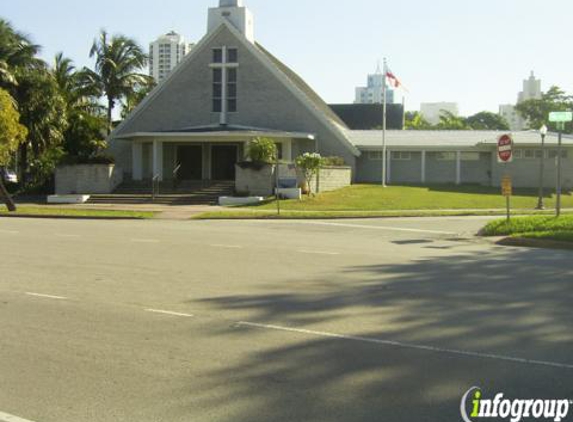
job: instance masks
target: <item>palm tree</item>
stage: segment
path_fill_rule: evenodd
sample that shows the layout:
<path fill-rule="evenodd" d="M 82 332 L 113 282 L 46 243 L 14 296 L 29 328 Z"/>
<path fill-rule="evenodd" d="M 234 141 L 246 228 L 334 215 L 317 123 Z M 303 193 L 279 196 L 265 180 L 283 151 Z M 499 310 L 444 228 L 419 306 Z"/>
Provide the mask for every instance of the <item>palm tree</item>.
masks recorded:
<path fill-rule="evenodd" d="M 149 83 L 150 77 L 139 72 L 147 65 L 147 57 L 140 46 L 133 40 L 121 35 L 109 37 L 106 31 L 102 30 L 98 39 L 94 40 L 90 53 L 90 57 L 96 57 L 95 71 L 85 69 L 85 76 L 89 79 L 90 85 L 107 98 L 107 129 L 109 134 L 112 129 L 112 113 L 117 103 L 125 97 L 132 96 L 139 86 L 143 86 Z"/>
<path fill-rule="evenodd" d="M 98 102 L 99 92 L 90 82 L 90 76 L 83 70 L 77 71 L 71 59 L 65 57 L 62 53 L 58 53 L 55 58 L 52 70 L 52 75 L 58 86 L 61 95 L 65 101 L 68 119 L 68 126 L 64 133 L 64 140 L 63 144 L 65 152 L 70 156 L 84 158 L 88 158 L 99 153 L 104 146 L 106 122 L 104 116 L 104 107 Z"/>
<path fill-rule="evenodd" d="M 33 68 L 40 68 L 46 65 L 44 62 L 36 57 L 40 50 L 39 46 L 32 43 L 27 36 L 15 30 L 10 23 L 5 20 L 0 18 L 0 87 L 6 88 L 13 96 L 15 88 L 18 84 L 18 73 Z"/>

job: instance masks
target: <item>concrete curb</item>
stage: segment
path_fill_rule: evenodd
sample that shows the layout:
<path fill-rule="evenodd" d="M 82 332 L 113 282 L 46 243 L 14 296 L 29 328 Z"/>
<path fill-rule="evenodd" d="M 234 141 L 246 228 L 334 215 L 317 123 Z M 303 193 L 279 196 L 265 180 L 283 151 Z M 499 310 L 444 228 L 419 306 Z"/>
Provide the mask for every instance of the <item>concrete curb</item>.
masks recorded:
<path fill-rule="evenodd" d="M 18 214 L 9 214 L 0 214 L 0 218 L 12 218 L 35 219 L 47 219 L 70 220 L 106 220 L 110 221 L 119 220 L 146 220 L 149 218 L 135 217 L 127 217 L 99 216 L 74 216 L 56 215 L 52 215 Z M 154 219 L 153 217 L 148 219 Z"/>
<path fill-rule="evenodd" d="M 560 241 L 541 239 L 536 239 L 517 237 L 505 237 L 495 243 L 503 246 L 517 247 L 538 248 L 552 249 L 573 250 L 573 243 Z"/>

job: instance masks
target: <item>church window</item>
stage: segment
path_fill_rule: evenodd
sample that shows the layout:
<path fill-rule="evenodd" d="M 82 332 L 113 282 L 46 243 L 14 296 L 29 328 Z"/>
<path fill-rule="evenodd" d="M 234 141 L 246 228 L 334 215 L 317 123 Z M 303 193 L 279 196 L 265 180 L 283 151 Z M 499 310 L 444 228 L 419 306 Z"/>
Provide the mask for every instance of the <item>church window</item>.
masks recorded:
<path fill-rule="evenodd" d="M 213 112 L 222 112 L 223 83 L 222 78 L 222 69 L 213 69 Z"/>
<path fill-rule="evenodd" d="M 213 63 L 223 63 L 223 49 L 221 48 L 217 48 L 213 49 Z"/>
<path fill-rule="evenodd" d="M 227 74 L 227 108 L 228 112 L 237 112 L 237 69 L 228 69 Z"/>
<path fill-rule="evenodd" d="M 235 48 L 229 48 L 227 51 L 228 56 L 227 58 L 227 62 L 230 63 L 237 63 L 238 61 L 238 50 Z"/>

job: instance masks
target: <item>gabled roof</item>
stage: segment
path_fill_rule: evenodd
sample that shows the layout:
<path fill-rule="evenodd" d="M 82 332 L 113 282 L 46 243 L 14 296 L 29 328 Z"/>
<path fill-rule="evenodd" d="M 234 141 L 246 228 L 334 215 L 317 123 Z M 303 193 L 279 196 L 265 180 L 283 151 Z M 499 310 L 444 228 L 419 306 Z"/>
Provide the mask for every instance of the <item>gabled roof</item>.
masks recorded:
<path fill-rule="evenodd" d="M 256 58 L 273 73 L 286 88 L 302 102 L 315 117 L 329 128 L 340 142 L 356 156 L 362 154 L 349 139 L 346 134 L 348 129 L 344 122 L 338 117 L 313 89 L 307 84 L 294 72 L 279 60 L 273 56 L 259 44 L 254 44 L 249 41 L 233 25 L 224 21 L 217 29 L 207 34 L 164 81 L 149 94 L 144 100 L 110 135 L 111 139 L 125 137 L 122 132 L 129 122 L 149 106 L 149 105 L 158 94 L 192 62 L 194 55 L 220 31 L 226 28 L 240 40 L 247 49 L 251 51 Z"/>
<path fill-rule="evenodd" d="M 292 84 L 296 86 L 314 105 L 318 109 L 324 113 L 329 119 L 346 129 L 347 129 L 347 125 L 345 123 L 330 107 L 303 79 L 291 69 L 274 56 L 260 44 L 256 43 L 257 48 L 276 66 L 278 70 L 286 76 Z"/>
<path fill-rule="evenodd" d="M 425 131 L 405 130 L 399 131 L 391 130 L 386 133 L 387 146 L 395 148 L 454 148 L 489 147 L 496 145 L 500 136 L 507 133 L 503 131 Z M 377 149 L 382 148 L 382 131 L 377 130 L 373 131 L 348 131 L 348 136 L 355 145 L 362 149 Z M 515 145 L 531 146 L 540 145 L 541 139 L 538 131 L 524 131 L 512 133 Z M 550 145 L 556 145 L 558 139 L 556 133 L 549 133 L 546 138 L 546 143 Z M 563 143 L 569 145 L 573 144 L 573 135 L 563 135 Z"/>

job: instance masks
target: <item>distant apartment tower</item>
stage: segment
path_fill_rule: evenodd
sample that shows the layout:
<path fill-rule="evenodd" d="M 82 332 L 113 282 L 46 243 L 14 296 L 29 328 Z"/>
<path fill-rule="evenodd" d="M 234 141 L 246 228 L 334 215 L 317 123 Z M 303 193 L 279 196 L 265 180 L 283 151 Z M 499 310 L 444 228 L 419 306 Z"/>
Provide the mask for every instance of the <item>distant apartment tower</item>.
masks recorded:
<path fill-rule="evenodd" d="M 517 104 L 518 104 L 531 99 L 541 99 L 543 94 L 541 88 L 541 80 L 536 78 L 532 70 L 530 77 L 523 81 L 523 91 L 518 94 Z M 515 105 L 509 104 L 504 104 L 499 106 L 499 113 L 508 123 L 512 131 L 519 131 L 523 130 L 527 127 L 527 123 L 519 114 L 516 109 Z"/>
<path fill-rule="evenodd" d="M 459 116 L 459 108 L 457 103 L 451 102 L 433 102 L 431 103 L 422 103 L 420 112 L 427 122 L 433 125 L 437 125 L 440 121 L 440 117 L 443 112 L 449 112 L 455 116 Z"/>
<path fill-rule="evenodd" d="M 189 53 L 194 44 L 188 44 L 183 36 L 173 31 L 161 36 L 149 45 L 149 74 L 154 78 L 157 83 L 161 83 L 182 60 L 185 55 Z"/>
<path fill-rule="evenodd" d="M 367 87 L 356 87 L 356 93 L 355 104 L 382 104 L 384 96 L 383 87 L 386 79 L 379 65 L 375 73 L 368 75 L 367 83 Z M 392 89 L 386 83 L 386 104 L 394 104 L 394 90 Z"/>

